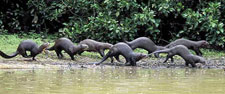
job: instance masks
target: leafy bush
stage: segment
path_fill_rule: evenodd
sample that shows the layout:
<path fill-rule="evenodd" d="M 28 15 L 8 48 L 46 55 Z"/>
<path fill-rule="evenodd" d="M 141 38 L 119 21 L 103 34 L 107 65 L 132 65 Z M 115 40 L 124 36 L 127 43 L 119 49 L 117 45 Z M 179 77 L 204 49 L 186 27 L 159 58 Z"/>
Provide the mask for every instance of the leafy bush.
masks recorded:
<path fill-rule="evenodd" d="M 9 0 L 3 0 L 3 4 L 9 5 L 9 8 L 4 8 L 4 5 L 0 8 L 1 10 L 0 29 L 9 30 L 9 32 L 15 31 L 24 32 L 31 32 L 42 33 L 45 35 L 48 33 L 58 33 L 58 37 L 63 36 L 68 37 L 77 42 L 87 38 L 114 43 L 124 40 L 130 40 L 142 36 L 147 36 L 157 43 L 165 44 L 164 40 L 171 41 L 183 37 L 194 40 L 206 40 L 218 47 L 224 47 L 225 37 L 224 39 L 225 4 L 225 0 L 210 0 L 206 1 L 202 0 L 136 0 L 21 0 L 17 1 Z"/>

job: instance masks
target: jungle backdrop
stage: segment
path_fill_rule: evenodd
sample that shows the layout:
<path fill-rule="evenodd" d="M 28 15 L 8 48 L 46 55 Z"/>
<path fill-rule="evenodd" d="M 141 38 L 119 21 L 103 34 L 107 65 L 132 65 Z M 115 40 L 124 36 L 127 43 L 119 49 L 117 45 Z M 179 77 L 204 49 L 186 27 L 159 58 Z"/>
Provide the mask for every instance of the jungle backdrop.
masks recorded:
<path fill-rule="evenodd" d="M 49 35 L 54 34 L 58 37 L 65 36 L 73 40 L 74 42 L 78 42 L 84 39 L 89 38 L 101 41 L 114 43 L 125 40 L 132 40 L 138 37 L 143 36 L 149 37 L 151 39 L 157 44 L 165 45 L 165 44 L 178 38 L 187 38 L 193 40 L 206 40 L 216 48 L 224 48 L 225 44 L 225 34 L 224 30 L 225 16 L 225 0 L 2 0 L 0 4 L 0 34 L 28 34 L 37 33 L 46 37 Z"/>

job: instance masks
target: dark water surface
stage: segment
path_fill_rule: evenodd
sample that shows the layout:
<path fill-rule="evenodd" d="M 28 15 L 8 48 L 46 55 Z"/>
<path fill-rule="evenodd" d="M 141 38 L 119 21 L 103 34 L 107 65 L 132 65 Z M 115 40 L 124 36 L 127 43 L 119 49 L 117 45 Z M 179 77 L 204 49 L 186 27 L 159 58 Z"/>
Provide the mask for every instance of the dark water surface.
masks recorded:
<path fill-rule="evenodd" d="M 195 69 L 191 68 L 177 69 L 172 68 L 164 69 L 146 69 L 134 67 L 111 67 L 107 68 L 103 67 L 101 68 L 89 68 L 83 69 L 79 68 L 75 69 L 55 70 L 42 69 L 32 70 L 24 70 L 20 69 L 16 70 L 12 69 L 4 70 L 0 70 L 0 94 L 225 94 L 225 71 L 222 69 Z"/>

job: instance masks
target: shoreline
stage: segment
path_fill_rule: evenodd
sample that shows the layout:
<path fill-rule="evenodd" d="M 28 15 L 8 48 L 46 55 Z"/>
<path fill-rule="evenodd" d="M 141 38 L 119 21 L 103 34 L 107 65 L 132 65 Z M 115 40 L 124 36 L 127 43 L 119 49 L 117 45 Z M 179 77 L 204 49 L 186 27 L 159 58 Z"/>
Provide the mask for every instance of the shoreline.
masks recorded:
<path fill-rule="evenodd" d="M 97 62 L 101 60 L 100 58 L 93 58 L 86 56 L 77 56 L 75 61 L 70 60 L 70 58 L 61 59 L 53 58 L 47 58 L 39 57 L 38 56 L 37 61 L 32 61 L 31 58 L 26 58 L 18 57 L 11 59 L 5 59 L 1 58 L 0 61 L 0 69 L 70 69 L 85 68 L 89 68 L 108 67 L 135 67 L 147 69 L 152 69 L 171 68 L 193 68 L 191 67 L 186 67 L 184 63 L 185 63 L 183 59 L 176 59 L 174 63 L 170 63 L 170 59 L 167 63 L 161 63 L 166 59 L 164 58 L 158 58 L 160 59 L 154 58 L 148 58 L 141 60 L 138 63 L 137 61 L 137 66 L 125 66 L 124 63 L 118 62 L 110 63 L 110 59 L 108 60 L 107 60 L 100 65 L 92 65 L 92 63 Z M 207 63 L 204 65 L 203 65 L 199 63 L 195 64 L 198 66 L 195 68 L 212 69 L 224 69 L 225 71 L 225 57 L 220 57 L 222 58 L 207 58 Z M 121 57 L 122 61 L 124 61 L 123 57 L 122 59 Z"/>

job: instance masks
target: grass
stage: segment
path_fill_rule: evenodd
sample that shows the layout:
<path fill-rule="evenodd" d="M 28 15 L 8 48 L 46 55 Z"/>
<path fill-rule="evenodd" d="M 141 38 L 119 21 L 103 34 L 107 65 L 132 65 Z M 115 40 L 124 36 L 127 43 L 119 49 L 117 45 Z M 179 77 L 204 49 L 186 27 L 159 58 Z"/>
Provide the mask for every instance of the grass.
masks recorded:
<path fill-rule="evenodd" d="M 17 50 L 17 48 L 21 41 L 29 39 L 34 41 L 35 42 L 39 45 L 43 44 L 45 42 L 49 42 L 50 44 L 49 48 L 50 47 L 54 45 L 54 40 L 56 39 L 52 38 L 42 39 L 41 36 L 36 34 L 36 36 L 37 37 L 32 37 L 35 36 L 35 35 L 30 36 L 28 35 L 24 36 L 20 36 L 15 34 L 10 34 L 12 35 L 0 35 L 0 50 L 7 54 L 11 54 Z M 94 58 L 101 58 L 101 56 L 97 53 L 84 52 L 83 54 L 82 52 L 82 56 L 86 56 Z M 50 52 L 50 53 L 55 55 L 56 56 L 55 52 L 53 51 Z M 69 58 L 70 57 L 66 54 L 63 54 L 67 57 L 65 58 Z M 37 56 L 42 56 L 42 57 L 46 54 L 41 54 Z M 77 45 L 77 43 L 73 43 L 76 45 Z M 28 53 L 29 55 L 29 52 Z"/>
<path fill-rule="evenodd" d="M 51 37 L 44 39 L 41 38 L 41 35 L 36 34 L 32 35 L 21 36 L 14 34 L 10 34 L 12 35 L 0 35 L 0 50 L 8 54 L 10 54 L 16 51 L 17 48 L 19 44 L 22 40 L 30 39 L 34 41 L 39 45 L 40 45 L 46 41 L 50 42 L 50 46 L 54 45 L 54 39 L 55 41 L 54 37 Z M 225 52 L 221 51 L 217 51 L 213 49 L 201 49 L 201 50 L 203 53 L 204 57 L 214 58 L 218 58 L 223 57 L 225 56 Z M 83 55 L 81 56 L 86 56 L 94 58 L 101 58 L 101 56 L 97 53 L 89 52 L 85 52 L 81 54 Z M 147 51 L 146 51 L 142 49 L 136 49 L 135 52 L 142 53 L 146 53 L 147 55 Z M 166 54 L 162 54 L 163 57 L 167 55 Z M 50 52 L 52 53 L 56 56 L 54 52 Z M 194 54 L 195 54 L 192 50 L 191 52 Z M 105 53 L 107 53 L 106 51 Z M 44 55 L 43 53 L 42 55 Z"/>

